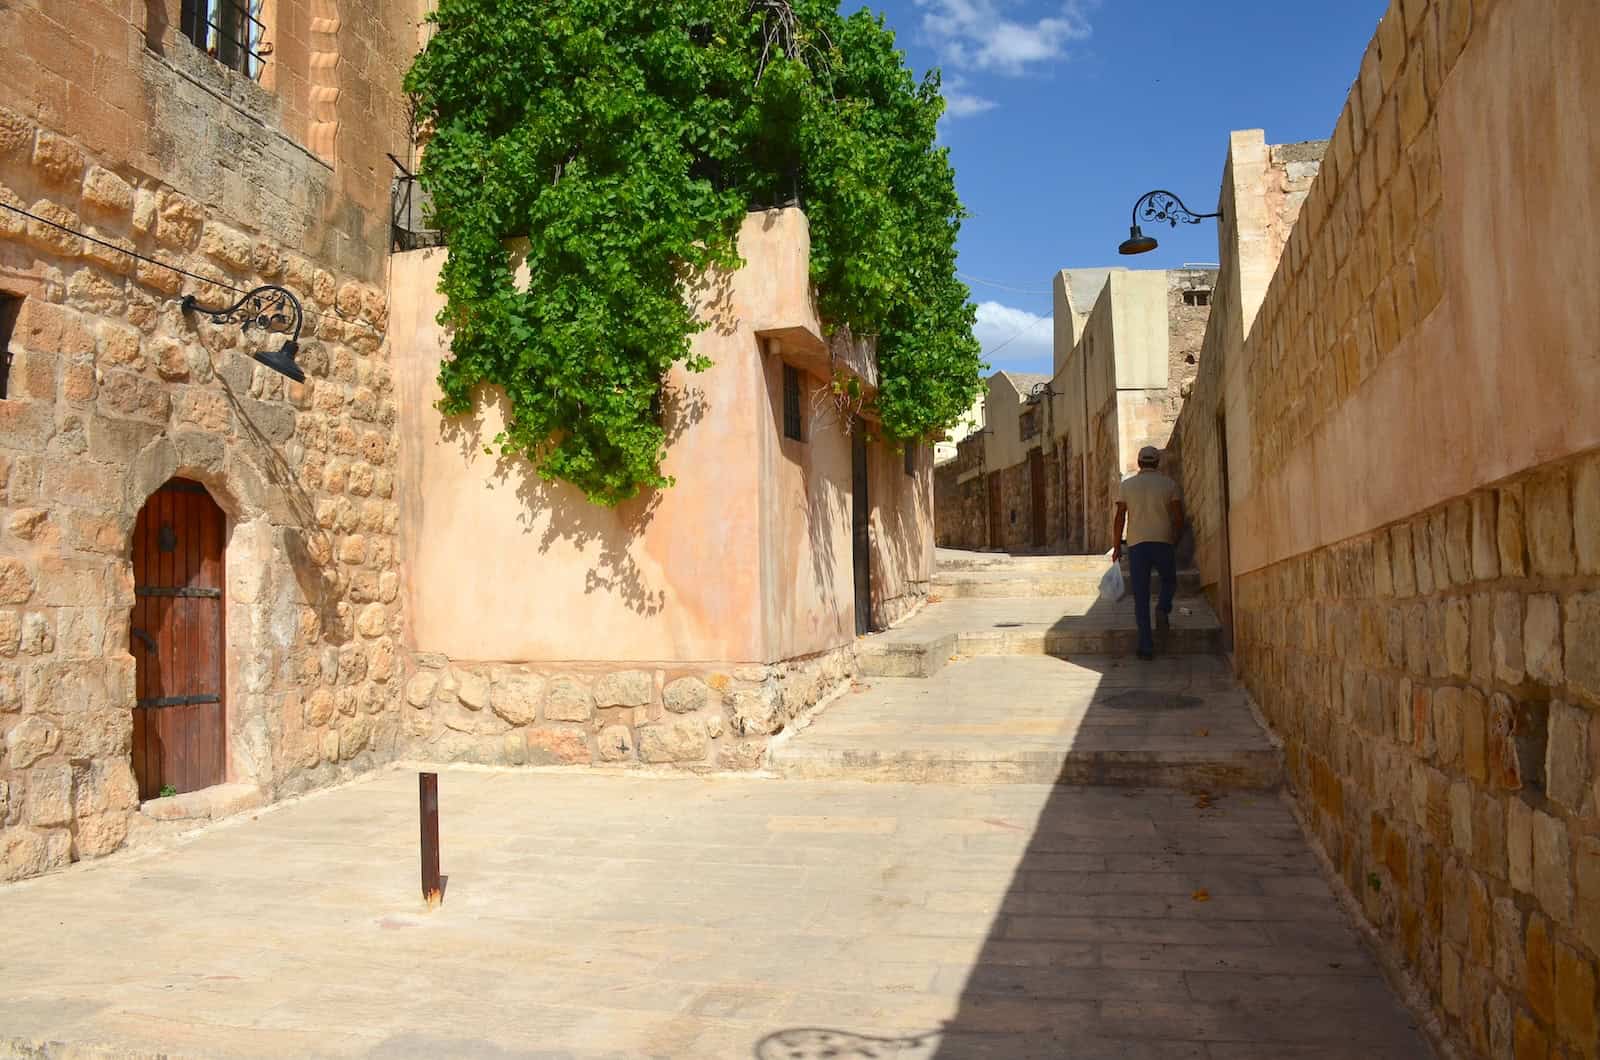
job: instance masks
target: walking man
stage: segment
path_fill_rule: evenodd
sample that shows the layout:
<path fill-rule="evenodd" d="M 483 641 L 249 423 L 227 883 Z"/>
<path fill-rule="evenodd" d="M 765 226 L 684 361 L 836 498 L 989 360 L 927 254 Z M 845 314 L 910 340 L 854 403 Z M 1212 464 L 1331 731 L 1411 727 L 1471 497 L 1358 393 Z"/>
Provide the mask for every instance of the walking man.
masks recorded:
<path fill-rule="evenodd" d="M 1157 470 L 1161 450 L 1147 445 L 1138 454 L 1138 473 L 1122 481 L 1115 516 L 1113 561 L 1120 562 L 1124 548 L 1124 530 L 1130 561 L 1131 582 L 1138 635 L 1137 656 L 1144 661 L 1155 657 L 1150 611 L 1151 569 L 1160 573 L 1161 587 L 1156 620 L 1165 644 L 1176 587 L 1176 544 L 1185 523 L 1178 487 L 1172 479 Z"/>

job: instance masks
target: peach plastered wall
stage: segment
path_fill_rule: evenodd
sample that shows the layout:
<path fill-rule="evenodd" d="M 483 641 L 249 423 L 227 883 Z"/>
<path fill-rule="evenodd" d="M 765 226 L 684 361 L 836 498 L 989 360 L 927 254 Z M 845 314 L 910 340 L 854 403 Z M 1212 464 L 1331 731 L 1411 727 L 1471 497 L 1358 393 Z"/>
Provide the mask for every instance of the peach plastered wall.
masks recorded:
<path fill-rule="evenodd" d="M 442 299 L 435 291 L 443 250 L 396 255 L 391 272 L 394 360 L 401 426 L 401 556 L 416 672 L 408 689 L 411 737 L 430 755 L 491 761 L 642 762 L 745 769 L 759 762 L 767 738 L 848 677 L 853 668 L 850 439 L 824 402 L 829 368 L 839 360 L 816 315 L 809 279 L 809 232 L 804 214 L 793 209 L 750 214 L 739 239 L 744 268 L 694 285 L 689 293 L 708 326 L 692 342 L 714 365 L 702 374 L 674 370 L 663 402 L 669 438 L 665 469 L 676 485 L 606 510 L 567 484 L 542 481 L 526 460 L 501 456 L 492 441 L 504 418 L 503 398 L 485 387 L 472 415 L 446 419 L 436 410 L 438 369 L 449 340 L 434 320 Z M 894 505 L 884 540 L 917 533 L 883 568 L 885 598 L 903 596 L 927 576 L 930 531 L 926 504 L 900 503 L 918 482 L 902 473 L 884 500 Z M 806 428 L 802 442 L 783 438 L 783 364 L 801 369 Z"/>

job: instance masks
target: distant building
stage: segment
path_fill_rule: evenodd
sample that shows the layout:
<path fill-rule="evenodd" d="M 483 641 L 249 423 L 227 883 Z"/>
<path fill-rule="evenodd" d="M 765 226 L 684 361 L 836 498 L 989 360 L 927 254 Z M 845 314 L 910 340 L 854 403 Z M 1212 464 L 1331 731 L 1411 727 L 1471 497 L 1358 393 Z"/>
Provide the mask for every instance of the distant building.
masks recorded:
<path fill-rule="evenodd" d="M 1014 551 L 1101 552 L 1111 548 L 1111 517 L 1118 480 L 1136 467 L 1136 454 L 1143 445 L 1164 446 L 1198 369 L 1216 269 L 1136 270 L 1112 267 L 1061 270 L 1053 279 L 1054 357 L 1051 375 L 996 372 L 984 397 L 983 430 L 959 441 L 956 457 L 935 468 L 935 534 L 939 545 Z"/>

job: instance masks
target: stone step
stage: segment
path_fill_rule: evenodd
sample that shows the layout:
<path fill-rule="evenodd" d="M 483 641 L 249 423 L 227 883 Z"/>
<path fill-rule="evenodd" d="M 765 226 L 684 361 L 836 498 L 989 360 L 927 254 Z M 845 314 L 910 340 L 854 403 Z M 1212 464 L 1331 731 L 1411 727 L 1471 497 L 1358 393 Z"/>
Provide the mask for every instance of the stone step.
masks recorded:
<path fill-rule="evenodd" d="M 774 751 L 771 769 L 785 779 L 841 779 L 880 782 L 960 784 L 1052 784 L 1056 785 L 1173 788 L 1189 790 L 1273 790 L 1282 783 L 1282 767 L 1277 751 L 1269 749 L 1239 749 L 1223 752 L 1039 750 L 999 753 L 983 750 L 869 750 L 845 748 L 817 748 L 800 741 Z"/>
<path fill-rule="evenodd" d="M 875 643 L 869 638 L 857 644 L 858 671 L 864 676 L 893 677 L 930 677 L 955 657 L 1048 656 L 1067 658 L 1083 655 L 1133 656 L 1137 646 L 1137 629 L 1067 628 L 1044 631 L 1002 629 L 930 636 L 926 639 Z M 1165 645 L 1159 647 L 1163 654 L 1204 654 L 1221 652 L 1221 629 L 1173 629 L 1168 633 Z"/>
<path fill-rule="evenodd" d="M 1097 574 L 1104 571 L 1110 557 L 1103 555 L 1069 555 L 1049 554 L 1033 555 L 937 548 L 934 566 L 939 570 L 1035 572 L 1048 571 Z"/>
<path fill-rule="evenodd" d="M 1030 573 L 1010 569 L 971 569 L 939 570 L 933 575 L 931 592 L 944 599 L 984 599 L 1095 595 L 1108 563 L 1101 558 L 1093 570 L 1080 572 L 1045 569 Z M 1185 597 L 1198 596 L 1200 591 L 1200 575 L 1196 569 L 1179 571 L 1177 594 Z"/>
<path fill-rule="evenodd" d="M 1044 657 L 962 659 L 928 680 L 877 678 L 829 707 L 810 728 L 774 743 L 770 768 L 783 777 L 919 783 L 1101 785 L 1216 791 L 1273 789 L 1283 782 L 1280 756 L 1251 713 L 1248 697 L 1220 657 L 1169 655 L 1148 663 L 1122 658 L 1086 656 L 1068 660 Z"/>

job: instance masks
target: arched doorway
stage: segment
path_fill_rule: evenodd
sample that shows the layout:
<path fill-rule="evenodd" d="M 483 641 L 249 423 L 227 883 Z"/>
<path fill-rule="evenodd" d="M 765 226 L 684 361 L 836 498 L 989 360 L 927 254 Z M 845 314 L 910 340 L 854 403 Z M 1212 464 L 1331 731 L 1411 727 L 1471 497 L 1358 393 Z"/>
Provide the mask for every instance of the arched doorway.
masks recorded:
<path fill-rule="evenodd" d="M 133 539 L 135 598 L 130 627 L 130 649 L 136 664 L 136 702 L 133 723 L 133 768 L 142 800 L 195 790 L 224 782 L 227 768 L 224 690 L 224 560 L 226 516 L 201 483 L 175 477 L 152 494 L 138 514 Z"/>

